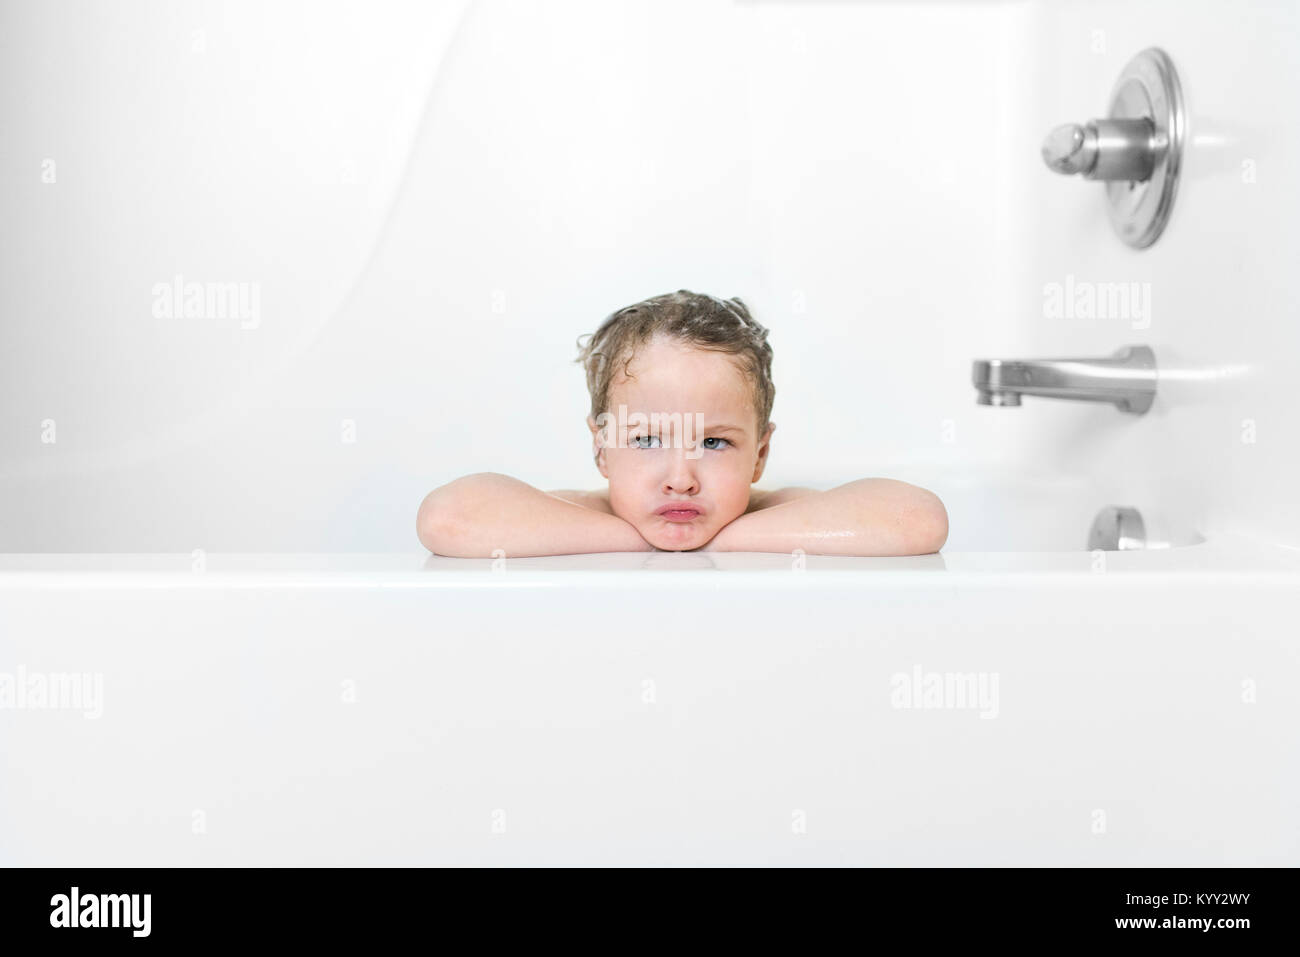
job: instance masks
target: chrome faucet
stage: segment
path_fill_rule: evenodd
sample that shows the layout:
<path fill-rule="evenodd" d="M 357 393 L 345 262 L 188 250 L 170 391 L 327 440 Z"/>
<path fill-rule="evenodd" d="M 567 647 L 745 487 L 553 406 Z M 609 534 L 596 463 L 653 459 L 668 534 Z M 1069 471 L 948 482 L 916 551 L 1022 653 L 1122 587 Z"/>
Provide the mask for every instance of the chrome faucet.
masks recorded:
<path fill-rule="evenodd" d="M 972 381 L 978 392 L 978 404 L 998 406 L 1020 406 L 1022 394 L 1113 403 L 1122 411 L 1141 415 L 1151 407 L 1156 391 L 1157 370 L 1153 352 L 1148 346 L 1132 345 L 1122 348 L 1111 357 L 1094 359 L 991 359 L 973 361 Z"/>

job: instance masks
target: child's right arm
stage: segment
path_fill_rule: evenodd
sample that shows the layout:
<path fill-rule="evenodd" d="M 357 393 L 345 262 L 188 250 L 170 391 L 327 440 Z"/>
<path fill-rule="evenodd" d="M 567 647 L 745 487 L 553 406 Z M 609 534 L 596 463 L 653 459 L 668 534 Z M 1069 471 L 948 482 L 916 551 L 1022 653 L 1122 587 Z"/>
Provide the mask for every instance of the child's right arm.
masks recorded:
<path fill-rule="evenodd" d="M 631 524 L 616 516 L 549 494 L 505 474 L 488 472 L 463 476 L 427 494 L 417 514 L 417 534 L 422 545 L 435 554 L 451 557 L 491 558 L 495 549 L 501 549 L 507 557 L 529 557 L 549 555 L 627 551 L 656 551 Z"/>

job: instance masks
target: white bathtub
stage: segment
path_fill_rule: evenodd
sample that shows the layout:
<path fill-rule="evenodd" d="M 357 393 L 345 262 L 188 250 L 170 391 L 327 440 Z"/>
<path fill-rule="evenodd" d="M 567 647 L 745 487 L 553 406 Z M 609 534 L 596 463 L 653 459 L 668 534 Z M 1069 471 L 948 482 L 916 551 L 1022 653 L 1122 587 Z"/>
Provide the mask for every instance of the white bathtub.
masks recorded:
<path fill-rule="evenodd" d="M 0 621 L 10 674 L 99 676 L 94 707 L 11 708 L 0 714 L 6 740 L 0 842 L 4 863 L 27 865 L 569 864 L 1300 865 L 1297 830 L 1300 654 L 1290 623 L 1300 600 L 1300 553 L 1227 537 L 1147 552 L 984 550 L 890 559 L 749 554 L 631 553 L 495 561 L 447 559 L 419 553 L 352 555 L 6 555 L 0 562 Z M 1005 541 L 1035 541 L 1032 508 L 998 514 Z M 950 494 L 954 541 L 965 541 L 966 507 Z"/>
<path fill-rule="evenodd" d="M 1300 640 L 1300 450 L 1293 438 L 1300 397 L 1300 229 L 1277 211 L 1300 208 L 1300 5 L 1133 2 L 819 3 L 321 0 L 310 7 L 239 0 L 150 4 L 102 0 L 92 18 L 31 0 L 8 4 L 0 235 L 0 525 L 0 705 L 0 863 L 41 865 L 407 863 L 1300 864 Z M 431 558 L 416 545 L 414 512 L 428 490 L 466 472 L 502 471 L 547 489 L 596 487 L 576 340 L 618 307 L 680 287 L 744 300 L 771 333 L 777 394 L 764 488 L 893 476 L 934 489 L 950 509 L 950 541 L 940 554 L 898 560 L 662 553 L 464 561 Z M 1187 101 L 1187 148 L 1175 208 L 1158 243 L 1138 252 L 1114 235 L 1100 186 L 1051 174 L 1039 150 L 1050 129 L 1101 115 L 1128 59 L 1153 44 L 1173 57 Z M 1149 413 L 1031 396 L 1017 410 L 976 405 L 974 358 L 1105 356 L 1130 343 L 1153 348 L 1161 378 Z M 1061 318 L 1044 307 L 1044 291 L 1078 284 L 1144 283 L 1144 315 Z M 1084 549 L 1091 520 L 1107 504 L 1138 507 L 1164 549 L 1095 555 Z M 172 307 L 180 279 L 208 297 L 235 283 L 257 314 Z M 57 688 L 55 710 L 17 691 Z"/>

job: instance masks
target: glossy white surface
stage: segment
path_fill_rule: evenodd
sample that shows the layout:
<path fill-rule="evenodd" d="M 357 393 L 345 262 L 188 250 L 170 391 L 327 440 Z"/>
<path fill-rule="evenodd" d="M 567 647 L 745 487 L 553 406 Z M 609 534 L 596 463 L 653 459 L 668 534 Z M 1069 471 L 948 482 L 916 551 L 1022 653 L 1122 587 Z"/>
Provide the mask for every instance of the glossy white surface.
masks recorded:
<path fill-rule="evenodd" d="M 47 865 L 330 864 L 623 864 L 1300 865 L 1295 735 L 1300 723 L 1300 658 L 1290 623 L 1300 602 L 1300 554 L 1236 541 L 1140 554 L 1111 553 L 1096 567 L 1085 553 L 962 553 L 906 559 L 809 559 L 801 572 L 782 555 L 619 554 L 494 561 L 395 555 L 207 555 L 199 573 L 188 555 L 4 556 L 0 566 L 0 619 L 8 671 L 99 675 L 99 718 L 72 710 L 0 709 L 6 752 L 0 798 L 0 861 Z M 898 708 L 895 681 L 917 674 L 982 675 L 996 693 L 971 707 Z"/>
<path fill-rule="evenodd" d="M 935 571 L 945 580 L 989 586 L 985 573 L 1006 574 L 1008 581 L 1036 581 L 1045 576 L 1102 581 L 1166 574 L 1176 578 L 1203 575 L 1214 582 L 1239 576 L 1251 580 L 1272 575 L 1281 583 L 1300 572 L 1300 550 L 1243 539 L 1225 538 L 1189 546 L 1147 551 L 952 552 L 897 558 L 698 552 L 612 553 L 497 559 L 458 559 L 419 553 L 186 554 L 0 554 L 0 589 L 98 587 L 131 589 L 157 586 L 187 588 L 372 587 L 454 588 L 473 583 L 507 588 L 516 576 L 562 589 L 619 579 L 630 584 L 647 584 L 646 572 L 670 576 L 675 588 L 703 581 L 714 585 L 801 587 L 822 580 L 868 588 L 881 581 L 891 587 L 904 583 L 933 584 Z"/>

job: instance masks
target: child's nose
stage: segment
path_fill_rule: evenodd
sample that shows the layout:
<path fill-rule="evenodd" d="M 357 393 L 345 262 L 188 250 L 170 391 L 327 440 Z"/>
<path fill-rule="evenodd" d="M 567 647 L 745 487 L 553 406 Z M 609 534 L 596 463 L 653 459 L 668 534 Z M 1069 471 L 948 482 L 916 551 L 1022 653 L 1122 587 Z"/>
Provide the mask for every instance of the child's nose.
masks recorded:
<path fill-rule="evenodd" d="M 672 494 L 688 494 L 698 492 L 698 481 L 694 466 L 694 461 L 686 456 L 687 449 L 679 448 L 674 450 L 669 468 L 669 473 L 664 482 L 664 492 Z"/>

